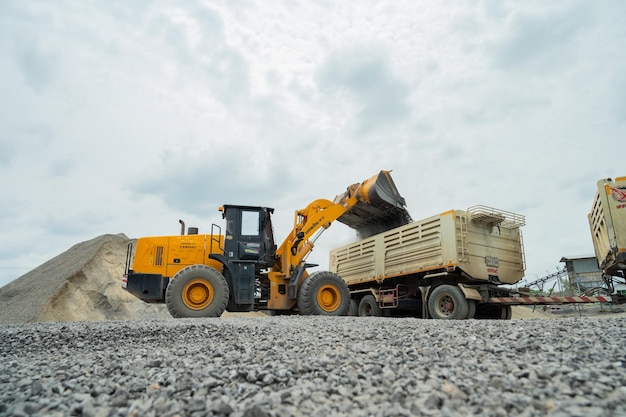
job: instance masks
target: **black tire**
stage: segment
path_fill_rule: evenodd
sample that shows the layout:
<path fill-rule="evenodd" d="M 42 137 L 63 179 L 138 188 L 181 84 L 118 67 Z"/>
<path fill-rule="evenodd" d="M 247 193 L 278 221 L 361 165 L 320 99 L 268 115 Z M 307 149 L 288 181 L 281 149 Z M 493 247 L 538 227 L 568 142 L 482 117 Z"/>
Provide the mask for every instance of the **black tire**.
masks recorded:
<path fill-rule="evenodd" d="M 339 316 L 346 315 L 349 309 L 350 297 L 350 293 L 347 284 L 336 274 L 326 271 L 319 271 L 312 274 L 304 280 L 300 288 L 297 300 L 297 304 L 301 314 L 306 315 L 316 315 Z"/>
<path fill-rule="evenodd" d="M 358 308 L 359 304 L 357 300 L 355 299 L 351 299 L 350 301 L 348 315 L 351 316 L 358 316 Z"/>
<path fill-rule="evenodd" d="M 382 316 L 382 311 L 378 303 L 373 295 L 365 295 L 361 300 L 359 304 L 358 310 L 358 314 L 360 317 L 373 316 Z"/>
<path fill-rule="evenodd" d="M 512 318 L 512 307 L 509 305 L 504 305 L 503 307 L 502 305 L 502 310 L 501 319 L 506 320 L 511 320 Z"/>
<path fill-rule="evenodd" d="M 435 319 L 443 319 L 458 320 L 467 318 L 469 311 L 469 304 L 461 290 L 457 287 L 450 285 L 442 285 L 435 288 L 428 297 L 428 307 L 429 315 Z"/>
<path fill-rule="evenodd" d="M 482 305 L 478 306 L 476 311 L 475 318 L 479 319 L 500 320 L 510 320 L 512 315 L 512 310 L 511 306 L 507 305 L 495 305 Z"/>
<path fill-rule="evenodd" d="M 171 280 L 166 290 L 165 299 L 168 310 L 173 317 L 182 318 L 219 317 L 224 312 L 228 302 L 229 294 L 228 284 L 222 274 L 213 268 L 203 265 L 193 265 L 180 270 Z"/>
<path fill-rule="evenodd" d="M 500 319 L 502 313 L 500 307 L 496 305 L 478 305 L 476 311 L 474 318 L 477 319 L 485 319 L 489 320 L 494 319 Z"/>
<path fill-rule="evenodd" d="M 467 300 L 468 304 L 468 314 L 466 318 L 469 319 L 471 319 L 475 317 L 476 311 L 476 301 L 474 300 Z"/>

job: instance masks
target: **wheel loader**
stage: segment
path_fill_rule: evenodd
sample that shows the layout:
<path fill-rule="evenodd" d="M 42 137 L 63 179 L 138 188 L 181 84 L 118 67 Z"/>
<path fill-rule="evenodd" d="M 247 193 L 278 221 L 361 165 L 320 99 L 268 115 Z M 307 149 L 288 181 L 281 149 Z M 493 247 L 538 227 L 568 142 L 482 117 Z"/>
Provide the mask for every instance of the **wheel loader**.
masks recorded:
<path fill-rule="evenodd" d="M 273 208 L 256 206 L 226 205 L 220 208 L 224 222 L 223 227 L 213 224 L 210 234 L 198 234 L 196 228 L 189 228 L 185 235 L 185 223 L 181 221 L 181 235 L 139 238 L 134 246 L 129 244 L 122 286 L 130 293 L 148 303 L 166 303 L 169 313 L 175 317 L 219 317 L 224 311 L 237 312 L 264 310 L 278 314 L 329 315 L 346 315 L 350 304 L 350 292 L 344 280 L 335 273 L 320 271 L 309 273 L 309 269 L 319 265 L 305 262 L 319 236 L 336 220 L 354 229 L 363 238 L 409 223 L 411 219 L 404 198 L 400 196 L 389 171 L 382 171 L 368 179 L 349 186 L 344 193 L 337 195 L 333 200 L 317 199 L 295 213 L 294 227 L 280 245 L 275 244 L 272 222 Z"/>

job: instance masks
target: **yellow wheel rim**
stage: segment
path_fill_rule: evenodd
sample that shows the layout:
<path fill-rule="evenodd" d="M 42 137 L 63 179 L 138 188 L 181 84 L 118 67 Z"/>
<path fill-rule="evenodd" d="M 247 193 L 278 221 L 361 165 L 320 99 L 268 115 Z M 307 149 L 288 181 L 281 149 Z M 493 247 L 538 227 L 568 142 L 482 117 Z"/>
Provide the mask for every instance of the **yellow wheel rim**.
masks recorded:
<path fill-rule="evenodd" d="M 199 278 L 195 278 L 185 285 L 182 292 L 182 300 L 186 307 L 193 310 L 201 310 L 210 305 L 214 297 L 214 288 L 209 282 L 204 279 Z"/>
<path fill-rule="evenodd" d="M 317 293 L 317 302 L 320 308 L 326 312 L 332 312 L 336 310 L 339 306 L 341 302 L 341 295 L 339 289 L 333 285 L 327 284 L 320 287 Z"/>

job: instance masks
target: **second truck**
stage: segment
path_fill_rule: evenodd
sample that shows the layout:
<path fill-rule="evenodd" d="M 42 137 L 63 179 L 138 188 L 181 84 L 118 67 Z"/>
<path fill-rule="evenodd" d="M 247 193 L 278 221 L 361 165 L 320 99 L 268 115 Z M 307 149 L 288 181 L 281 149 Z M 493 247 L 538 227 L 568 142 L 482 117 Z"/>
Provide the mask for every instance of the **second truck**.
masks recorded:
<path fill-rule="evenodd" d="M 624 297 L 623 290 L 621 294 L 616 293 L 615 286 L 616 281 L 623 284 L 626 280 L 626 177 L 619 177 L 614 180 L 608 178 L 597 181 L 597 189 L 590 213 L 588 215 L 589 224 L 595 253 L 599 268 L 603 273 L 603 278 L 608 290 L 616 297 L 620 296 Z"/>

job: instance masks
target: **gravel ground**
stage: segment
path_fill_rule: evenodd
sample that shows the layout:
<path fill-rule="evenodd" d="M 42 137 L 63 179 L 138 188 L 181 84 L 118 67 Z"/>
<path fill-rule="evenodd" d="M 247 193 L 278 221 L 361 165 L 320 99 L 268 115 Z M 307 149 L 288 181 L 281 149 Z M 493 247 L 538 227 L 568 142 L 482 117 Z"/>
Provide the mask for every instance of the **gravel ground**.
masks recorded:
<path fill-rule="evenodd" d="M 274 416 L 585 416 L 626 416 L 626 318 L 492 321 L 484 320 L 446 321 L 389 318 L 325 317 L 284 317 L 81 322 L 14 325 L 0 326 L 0 416 L 40 415 L 45 416 L 234 416 L 251 417 Z"/>

